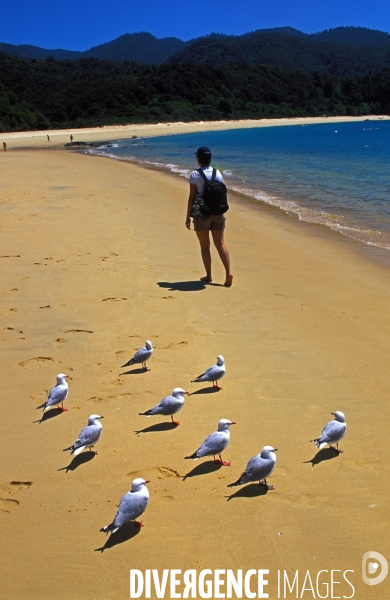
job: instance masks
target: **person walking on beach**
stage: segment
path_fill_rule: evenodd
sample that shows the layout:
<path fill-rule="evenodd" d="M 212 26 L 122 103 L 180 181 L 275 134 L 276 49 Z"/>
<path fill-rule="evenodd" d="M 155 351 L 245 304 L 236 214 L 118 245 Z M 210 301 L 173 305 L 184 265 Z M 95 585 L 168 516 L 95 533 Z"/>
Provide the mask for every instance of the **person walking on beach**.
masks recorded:
<path fill-rule="evenodd" d="M 70 141 L 73 142 L 74 137 L 73 136 L 71 133 L 70 137 Z"/>
<path fill-rule="evenodd" d="M 212 283 L 211 266 L 210 239 L 209 232 L 211 231 L 214 244 L 217 250 L 226 272 L 225 287 L 231 287 L 233 280 L 233 276 L 230 270 L 230 259 L 229 252 L 224 240 L 224 232 L 226 219 L 224 214 L 212 215 L 204 217 L 199 216 L 193 218 L 194 228 L 200 244 L 201 250 L 201 254 L 206 273 L 200 280 L 206 283 Z M 205 183 L 204 179 L 197 169 L 191 173 L 189 181 L 190 187 L 185 225 L 190 231 L 191 227 L 191 219 L 190 214 L 193 203 L 196 196 L 202 196 L 205 187 Z M 212 156 L 209 148 L 205 146 L 198 148 L 196 155 L 197 163 L 208 180 L 211 180 L 213 169 L 210 165 Z M 215 180 L 223 183 L 223 178 L 220 172 L 216 170 Z"/>
<path fill-rule="evenodd" d="M 6 152 L 7 148 L 7 144 L 4 140 L 3 142 L 3 151 Z"/>

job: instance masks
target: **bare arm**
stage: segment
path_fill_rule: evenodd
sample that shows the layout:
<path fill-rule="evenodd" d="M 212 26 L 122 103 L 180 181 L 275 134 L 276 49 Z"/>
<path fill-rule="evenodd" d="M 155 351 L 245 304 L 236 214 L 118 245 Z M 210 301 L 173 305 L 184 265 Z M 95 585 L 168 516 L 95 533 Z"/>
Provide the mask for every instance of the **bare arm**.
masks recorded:
<path fill-rule="evenodd" d="M 196 184 L 190 183 L 190 189 L 188 201 L 186 219 L 185 223 L 186 227 L 190 230 L 190 222 L 191 224 L 190 217 L 190 213 L 193 203 L 195 197 L 197 193 L 197 188 Z"/>

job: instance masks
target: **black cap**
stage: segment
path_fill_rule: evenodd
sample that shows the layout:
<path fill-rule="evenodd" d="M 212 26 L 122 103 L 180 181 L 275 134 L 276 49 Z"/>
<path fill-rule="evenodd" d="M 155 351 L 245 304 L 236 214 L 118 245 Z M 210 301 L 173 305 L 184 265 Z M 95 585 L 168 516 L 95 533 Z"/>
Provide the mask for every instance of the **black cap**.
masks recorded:
<path fill-rule="evenodd" d="M 196 157 L 202 160 L 202 159 L 207 158 L 205 159 L 210 159 L 212 155 L 211 156 L 211 151 L 208 147 L 204 146 L 199 148 L 198 148 L 195 154 L 196 154 Z"/>

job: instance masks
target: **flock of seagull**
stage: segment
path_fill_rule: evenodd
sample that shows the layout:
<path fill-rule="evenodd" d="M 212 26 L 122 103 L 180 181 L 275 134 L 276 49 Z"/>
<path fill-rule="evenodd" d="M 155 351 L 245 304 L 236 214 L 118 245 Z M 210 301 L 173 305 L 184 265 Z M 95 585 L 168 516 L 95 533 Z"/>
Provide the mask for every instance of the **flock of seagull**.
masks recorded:
<path fill-rule="evenodd" d="M 133 521 L 135 526 L 142 527 L 143 522 L 135 520 L 142 515 L 146 508 L 149 500 L 149 492 L 146 486 L 149 481 L 142 478 L 135 478 L 132 483 L 130 491 L 122 497 L 115 517 L 111 524 L 104 527 L 99 531 L 107 533 L 115 533 L 123 524 Z M 274 470 L 277 458 L 275 453 L 277 449 L 271 446 L 264 446 L 259 454 L 252 457 L 248 462 L 244 471 L 237 481 L 228 485 L 228 487 L 243 485 L 250 482 L 258 482 L 272 491 L 273 486 L 267 484 L 267 479 Z M 219 419 L 217 430 L 210 434 L 196 451 L 185 458 L 194 460 L 213 455 L 214 461 L 224 466 L 230 466 L 229 462 L 223 461 L 222 453 L 226 448 L 230 439 L 230 426 L 236 423 L 226 419 Z M 344 414 L 337 410 L 334 414 L 334 419 L 325 425 L 320 436 L 310 441 L 318 448 L 322 448 L 328 445 L 338 453 L 342 452 L 338 447 L 338 443 L 344 436 L 347 428 Z M 70 451 L 72 455 L 77 456 L 87 447 L 91 452 L 93 447 L 99 440 L 102 432 L 101 415 L 94 414 L 89 417 L 87 426 L 83 428 L 74 444 L 62 451 Z M 165 397 L 155 406 L 145 412 L 138 414 L 149 417 L 157 415 L 170 416 L 173 424 L 179 425 L 181 421 L 176 421 L 173 417 L 183 406 L 185 400 L 184 396 L 190 393 L 178 387 L 173 390 L 171 395 Z M 36 408 L 43 408 L 42 418 L 46 410 L 55 407 L 63 412 L 67 411 L 63 404 L 68 395 L 69 388 L 66 380 L 68 376 L 62 373 L 57 375 L 57 384 L 50 391 L 46 402 Z M 227 373 L 223 356 L 219 355 L 217 359 L 217 363 L 195 378 L 191 382 L 212 382 L 213 388 L 222 389 L 217 383 Z M 130 360 L 121 367 L 126 367 L 140 364 L 147 371 L 146 363 L 153 354 L 153 346 L 150 341 L 146 341 L 145 346 L 138 350 Z"/>

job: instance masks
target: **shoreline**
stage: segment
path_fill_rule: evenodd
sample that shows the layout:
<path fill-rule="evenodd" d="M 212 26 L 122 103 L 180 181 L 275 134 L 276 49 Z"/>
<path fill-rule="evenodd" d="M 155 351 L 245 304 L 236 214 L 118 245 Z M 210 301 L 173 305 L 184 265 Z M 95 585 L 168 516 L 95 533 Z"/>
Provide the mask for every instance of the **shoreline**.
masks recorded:
<path fill-rule="evenodd" d="M 367 115 L 360 117 L 312 117 L 248 120 L 204 122 L 143 124 L 106 126 L 91 128 L 21 132 L 3 133 L 0 137 L 8 143 L 8 150 L 32 147 L 43 147 L 47 148 L 68 143 L 71 134 L 75 137 L 75 141 L 80 141 L 82 135 L 82 141 L 91 142 L 105 142 L 109 141 L 127 139 L 134 135 L 138 137 L 147 137 L 169 135 L 184 133 L 265 127 L 283 126 L 288 125 L 292 126 L 327 123 L 359 122 L 364 121 L 390 120 L 390 115 Z M 46 138 L 48 134 L 51 140 L 50 144 Z"/>
<path fill-rule="evenodd" d="M 314 579 L 320 569 L 350 570 L 357 600 L 366 596 L 361 576 L 361 558 L 371 547 L 387 556 L 390 550 L 385 524 L 389 517 L 390 476 L 387 458 L 390 333 L 390 271 L 361 259 L 344 238 L 335 241 L 305 224 L 233 200 L 228 215 L 227 240 L 235 277 L 232 289 L 223 288 L 223 271 L 213 247 L 214 285 L 203 285 L 198 279 L 203 274 L 196 235 L 183 227 L 187 185 L 182 179 L 129 162 L 109 161 L 65 151 L 49 153 L 22 151 L 7 154 L 0 217 L 3 236 L 1 304 L 5 326 L 0 332 L 0 359 L 3 365 L 0 402 L 5 424 L 0 444 L 4 462 L 0 479 L 1 571 L 4 598 L 72 600 L 83 590 L 84 599 L 129 597 L 129 570 L 195 569 L 269 569 L 269 597 L 277 597 L 277 569 L 304 575 L 309 568 Z M 127 527 L 110 541 L 98 530 L 112 520 L 119 500 L 136 476 L 149 479 L 150 503 L 142 518 L 145 528 Z M 278 449 L 278 462 L 269 482 L 276 488 L 266 493 L 258 483 L 231 489 L 226 486 L 239 477 L 249 458 L 269 443 Z M 236 421 L 224 459 L 233 463 L 225 468 L 206 459 L 194 463 L 184 460 L 216 426 L 221 417 Z M 76 438 L 92 412 L 105 416 L 97 457 L 82 453 L 79 462 L 62 453 Z M 309 444 L 336 409 L 346 413 L 348 428 L 340 457 Z M 181 426 L 172 428 L 165 418 L 139 416 L 178 385 L 191 392 L 180 414 Z M 59 371 L 71 374 L 67 413 L 50 415 L 39 425 L 40 406 Z M 189 382 L 223 353 L 228 368 L 221 392 Z M 127 372 L 119 367 L 149 338 L 156 348 L 147 373 Z M 373 600 L 383 600 L 387 582 L 369 589 Z M 338 584 L 337 595 L 351 596 L 351 587 Z"/>

